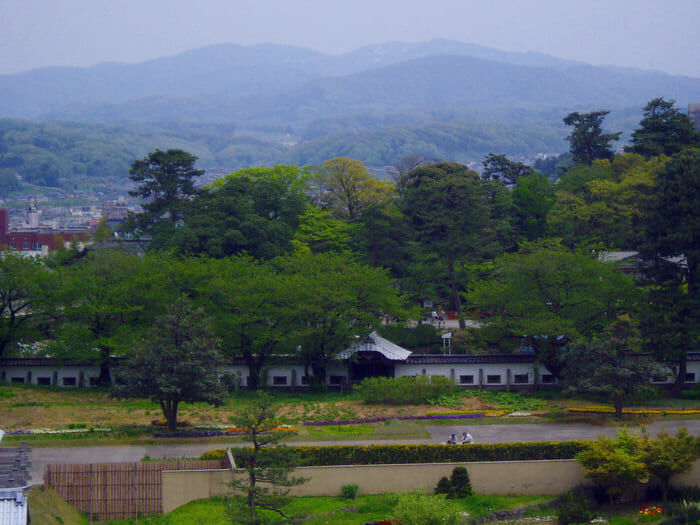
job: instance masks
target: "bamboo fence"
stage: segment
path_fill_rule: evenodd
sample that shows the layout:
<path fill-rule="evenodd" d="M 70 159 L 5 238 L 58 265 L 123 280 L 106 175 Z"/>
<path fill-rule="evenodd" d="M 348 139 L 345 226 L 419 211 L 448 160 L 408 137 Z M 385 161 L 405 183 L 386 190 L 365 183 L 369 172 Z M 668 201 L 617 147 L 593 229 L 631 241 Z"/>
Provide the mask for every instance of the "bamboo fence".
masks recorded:
<path fill-rule="evenodd" d="M 143 515 L 162 513 L 162 470 L 198 470 L 228 468 L 227 462 L 219 460 L 179 460 L 153 462 L 86 464 L 46 465 L 44 475 L 44 485 L 53 489 L 68 503 L 87 515 L 90 519 L 99 520 L 133 518 Z"/>

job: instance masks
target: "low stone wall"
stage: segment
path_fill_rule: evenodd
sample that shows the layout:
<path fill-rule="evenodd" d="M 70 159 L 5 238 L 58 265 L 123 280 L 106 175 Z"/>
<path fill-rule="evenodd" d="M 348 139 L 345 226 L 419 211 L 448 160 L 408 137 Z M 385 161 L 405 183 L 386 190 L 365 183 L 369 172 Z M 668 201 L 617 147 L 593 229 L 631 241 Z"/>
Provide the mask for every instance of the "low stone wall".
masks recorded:
<path fill-rule="evenodd" d="M 510 494 L 527 495 L 547 494 L 559 495 L 586 481 L 582 467 L 576 460 L 542 460 L 534 461 L 453 463 L 303 467 L 296 469 L 294 475 L 309 478 L 307 483 L 292 488 L 291 494 L 295 496 L 335 496 L 339 494 L 343 485 L 358 484 L 360 494 L 372 494 L 398 492 L 409 492 L 424 489 L 432 492 L 441 476 L 449 477 L 456 466 L 467 467 L 473 489 L 476 493 L 506 495 Z M 166 471 L 162 472 L 163 494 L 163 512 L 166 513 L 190 501 L 230 493 L 229 483 L 236 476 L 241 475 L 228 470 L 208 470 L 204 471 Z M 700 461 L 696 461 L 692 471 L 674 478 L 674 486 L 696 486 L 700 484 Z"/>

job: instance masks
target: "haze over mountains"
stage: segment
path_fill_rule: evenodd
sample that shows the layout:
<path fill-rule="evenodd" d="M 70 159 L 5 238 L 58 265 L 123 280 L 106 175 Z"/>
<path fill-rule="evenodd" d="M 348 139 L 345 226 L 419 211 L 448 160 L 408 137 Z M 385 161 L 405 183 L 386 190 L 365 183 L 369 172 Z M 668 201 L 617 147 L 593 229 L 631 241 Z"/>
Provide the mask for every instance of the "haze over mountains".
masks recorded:
<path fill-rule="evenodd" d="M 423 43 L 390 43 L 365 47 L 343 55 L 327 55 L 302 48 L 267 44 L 249 47 L 230 44 L 216 45 L 137 64 L 105 63 L 87 68 L 46 68 L 0 77 L 0 118 L 119 124 L 120 133 L 136 133 L 137 151 L 171 147 L 170 143 L 149 143 L 154 135 L 199 154 L 205 167 L 229 171 L 240 167 L 275 162 L 314 163 L 339 155 L 353 155 L 371 165 L 381 166 L 413 153 L 461 161 L 479 161 L 478 156 L 493 151 L 528 159 L 538 153 L 557 153 L 566 150 L 562 117 L 572 111 L 613 110 L 605 126 L 628 133 L 638 122 L 642 107 L 653 97 L 675 98 L 680 108 L 700 99 L 700 79 L 618 67 L 596 67 L 536 53 L 513 53 L 447 40 L 435 40 Z M 0 136 L 0 146 L 8 151 L 7 139 Z"/>

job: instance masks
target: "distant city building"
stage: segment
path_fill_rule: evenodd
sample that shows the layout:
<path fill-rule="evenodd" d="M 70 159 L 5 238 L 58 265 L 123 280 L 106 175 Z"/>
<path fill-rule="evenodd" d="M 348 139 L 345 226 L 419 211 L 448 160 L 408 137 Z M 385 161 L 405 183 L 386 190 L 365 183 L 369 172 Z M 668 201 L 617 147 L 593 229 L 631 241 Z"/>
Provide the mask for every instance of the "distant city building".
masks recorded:
<path fill-rule="evenodd" d="M 106 201 L 102 203 L 102 217 L 107 219 L 109 221 L 123 221 L 126 217 L 129 210 L 127 204 L 126 200 L 118 200 L 116 201 Z"/>
<path fill-rule="evenodd" d="M 700 131 L 700 103 L 689 103 L 688 113 L 692 121 L 694 122 L 696 129 Z"/>
<path fill-rule="evenodd" d="M 25 213 L 25 223 L 19 228 L 10 230 L 9 223 L 9 209 L 0 209 L 0 249 L 21 252 L 31 255 L 43 255 L 50 249 L 56 249 L 60 243 L 66 244 L 75 241 L 85 241 L 88 234 L 88 229 L 84 227 L 80 228 L 72 228 L 56 229 L 49 227 L 43 227 L 39 225 L 39 214 L 34 204 L 30 204 Z"/>

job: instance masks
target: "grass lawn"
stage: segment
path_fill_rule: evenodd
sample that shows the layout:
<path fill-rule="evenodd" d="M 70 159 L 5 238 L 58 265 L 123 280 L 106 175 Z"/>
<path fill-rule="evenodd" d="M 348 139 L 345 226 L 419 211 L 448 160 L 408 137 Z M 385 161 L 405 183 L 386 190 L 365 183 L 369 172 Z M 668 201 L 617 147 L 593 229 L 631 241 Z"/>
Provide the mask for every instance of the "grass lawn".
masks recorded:
<path fill-rule="evenodd" d="M 569 407 L 584 407 L 602 404 L 600 399 L 568 398 L 557 392 L 546 392 L 529 395 L 490 391 L 462 390 L 449 397 L 449 406 L 427 405 L 366 405 L 354 394 L 273 391 L 279 405 L 279 416 L 282 422 L 296 426 L 300 433 L 290 441 L 327 441 L 357 439 L 428 439 L 424 421 L 393 421 L 371 424 L 304 426 L 303 421 L 330 421 L 434 414 L 438 413 L 515 412 L 532 414 L 524 417 L 496 417 L 469 419 L 469 425 L 520 423 L 583 422 L 602 425 L 618 423 L 608 415 L 576 414 L 565 411 Z M 21 385 L 1 385 L 0 390 L 0 408 L 3 430 L 107 428 L 112 431 L 68 435 L 6 436 L 4 442 L 29 441 L 32 446 L 57 446 L 113 444 L 145 444 L 162 441 L 152 436 L 155 430 L 150 421 L 162 418 L 160 407 L 147 399 L 118 400 L 111 397 L 107 389 L 62 389 Z M 193 425 L 229 425 L 241 409 L 255 402 L 255 392 L 242 391 L 230 396 L 224 405 L 218 408 L 202 403 L 180 404 L 179 419 Z M 639 408 L 699 408 L 698 400 L 659 398 L 647 402 Z M 628 421 L 640 424 L 650 421 L 651 417 L 629 416 Z M 430 420 L 429 425 L 452 425 L 456 420 Z M 212 442 L 232 442 L 230 435 L 206 439 Z M 168 443 L 189 442 L 186 438 L 178 439 Z"/>
<path fill-rule="evenodd" d="M 396 494 L 384 494 L 380 495 L 361 495 L 353 500 L 329 497 L 310 497 L 296 498 L 283 509 L 286 514 L 294 516 L 306 516 L 308 520 L 303 523 L 310 525 L 332 524 L 336 525 L 362 525 L 369 522 L 389 519 L 397 499 Z M 227 524 L 232 522 L 226 517 L 226 501 L 220 497 L 207 500 L 200 500 L 189 503 L 164 516 L 155 516 L 139 518 L 138 523 L 145 525 Z M 511 509 L 549 500 L 549 496 L 491 496 L 475 495 L 471 497 L 456 500 L 470 516 L 480 516 L 491 513 L 495 510 Z M 111 525 L 127 525 L 136 524 L 136 520 L 107 521 Z"/>

